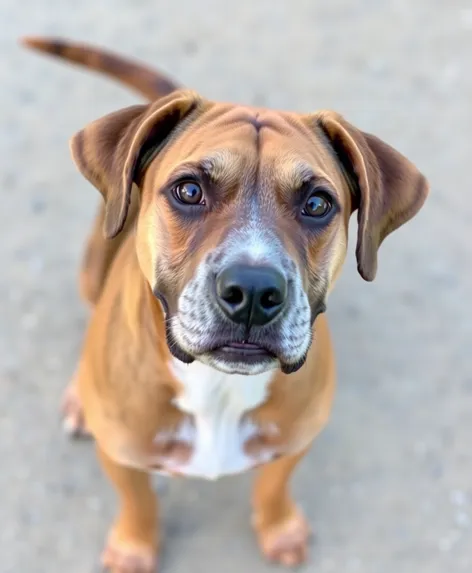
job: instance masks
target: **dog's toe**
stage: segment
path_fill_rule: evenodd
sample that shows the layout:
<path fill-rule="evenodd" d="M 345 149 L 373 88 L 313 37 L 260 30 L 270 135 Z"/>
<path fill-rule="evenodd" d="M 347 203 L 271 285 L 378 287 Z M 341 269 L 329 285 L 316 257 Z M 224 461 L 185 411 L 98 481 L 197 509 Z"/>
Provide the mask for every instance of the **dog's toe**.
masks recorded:
<path fill-rule="evenodd" d="M 285 566 L 292 567 L 300 565 L 306 561 L 308 556 L 308 549 L 310 534 L 310 529 L 303 515 L 298 513 L 280 523 L 271 524 L 258 529 L 258 536 L 261 549 L 267 559 Z"/>
<path fill-rule="evenodd" d="M 67 388 L 63 396 L 61 408 L 64 432 L 69 436 L 73 438 L 89 438 L 90 434 L 86 426 L 82 405 L 79 398 L 75 384 L 71 383 Z"/>
<path fill-rule="evenodd" d="M 110 542 L 102 554 L 102 565 L 107 572 L 114 573 L 155 573 L 157 570 L 157 562 L 154 549 L 144 546 L 140 546 L 129 544 Z"/>

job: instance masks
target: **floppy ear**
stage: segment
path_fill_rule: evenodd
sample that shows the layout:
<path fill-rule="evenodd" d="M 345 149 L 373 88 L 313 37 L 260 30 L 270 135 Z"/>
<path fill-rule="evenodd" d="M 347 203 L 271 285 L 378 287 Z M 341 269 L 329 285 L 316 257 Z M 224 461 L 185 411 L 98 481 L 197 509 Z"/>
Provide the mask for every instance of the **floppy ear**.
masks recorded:
<path fill-rule="evenodd" d="M 72 137 L 70 144 L 72 156 L 80 172 L 100 191 L 105 201 L 104 235 L 108 238 L 114 238 L 124 227 L 130 202 L 133 183 L 136 183 L 146 165 L 146 158 L 153 157 L 168 141 L 182 123 L 191 117 L 202 100 L 193 92 L 184 90 L 175 92 L 148 105 L 137 105 L 110 114 L 93 122 Z"/>
<path fill-rule="evenodd" d="M 327 138 L 343 167 L 346 173 L 354 193 L 354 209 L 358 207 L 358 234 L 356 252 L 358 272 L 367 281 L 371 281 L 375 278 L 377 269 L 377 252 L 382 242 L 387 236 L 416 215 L 426 200 L 429 190 L 428 181 L 411 162 L 400 153 L 373 135 L 362 132 L 350 124 L 338 114 L 331 112 L 321 112 L 317 118 L 317 123 Z"/>

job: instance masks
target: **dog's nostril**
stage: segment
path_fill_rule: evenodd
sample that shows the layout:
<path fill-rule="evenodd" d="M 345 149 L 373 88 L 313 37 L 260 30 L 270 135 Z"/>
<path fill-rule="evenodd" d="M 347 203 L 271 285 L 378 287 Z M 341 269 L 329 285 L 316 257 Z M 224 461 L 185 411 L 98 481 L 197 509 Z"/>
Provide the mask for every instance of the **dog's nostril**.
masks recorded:
<path fill-rule="evenodd" d="M 241 288 L 235 286 L 231 286 L 226 289 L 224 293 L 222 293 L 222 297 L 224 301 L 231 305 L 237 305 L 242 303 L 244 299 L 244 294 Z"/>
<path fill-rule="evenodd" d="M 274 288 L 266 291 L 261 295 L 260 300 L 261 305 L 264 309 L 269 310 L 282 304 L 284 299 L 284 298 L 280 290 Z"/>

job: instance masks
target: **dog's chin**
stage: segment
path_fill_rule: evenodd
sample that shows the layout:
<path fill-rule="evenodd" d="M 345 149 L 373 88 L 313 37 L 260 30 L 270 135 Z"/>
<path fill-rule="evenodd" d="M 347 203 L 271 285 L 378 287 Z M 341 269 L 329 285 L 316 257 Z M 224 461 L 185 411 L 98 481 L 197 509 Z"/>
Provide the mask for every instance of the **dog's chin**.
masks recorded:
<path fill-rule="evenodd" d="M 205 353 L 201 355 L 197 356 L 197 360 L 215 369 L 228 374 L 251 375 L 256 375 L 275 370 L 280 370 L 285 374 L 292 374 L 301 368 L 306 360 L 306 356 L 293 363 L 286 363 L 282 362 L 276 357 L 272 355 L 261 356 L 256 359 L 255 357 L 231 356 L 227 356 L 224 351 L 218 350 L 217 351 Z"/>
<path fill-rule="evenodd" d="M 227 356 L 225 352 L 221 350 L 217 350 L 199 355 L 197 359 L 201 362 L 219 371 L 228 374 L 249 375 L 256 375 L 278 369 L 280 366 L 278 359 L 271 355 L 254 357 L 246 356 Z"/>

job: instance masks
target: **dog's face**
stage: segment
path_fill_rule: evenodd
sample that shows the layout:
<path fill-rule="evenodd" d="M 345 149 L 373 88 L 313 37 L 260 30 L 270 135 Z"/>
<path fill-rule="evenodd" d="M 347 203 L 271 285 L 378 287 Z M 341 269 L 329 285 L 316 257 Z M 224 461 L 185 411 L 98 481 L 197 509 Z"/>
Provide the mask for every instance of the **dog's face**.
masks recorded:
<path fill-rule="evenodd" d="M 375 138 L 362 133 L 332 112 L 304 115 L 207 102 L 192 92 L 180 91 L 148 106 L 136 106 L 100 119 L 77 135 L 72 142 L 73 155 L 84 175 L 99 188 L 107 202 L 106 235 L 115 237 L 125 222 L 133 181 L 140 188 L 141 202 L 136 235 L 137 251 L 142 272 L 165 309 L 169 349 L 179 359 L 187 363 L 197 359 L 223 371 L 253 374 L 277 367 L 289 374 L 303 365 L 310 346 L 314 320 L 325 308 L 326 299 L 342 267 L 346 251 L 349 217 L 356 208 L 360 211 L 357 255 L 360 274 L 368 281 L 375 277 L 377 250 L 385 236 L 415 215 L 428 195 L 426 181 L 403 156 Z"/>
<path fill-rule="evenodd" d="M 324 308 L 326 296 L 341 266 L 345 253 L 347 225 L 351 207 L 349 189 L 328 147 L 321 145 L 312 129 L 294 115 L 226 105 L 213 104 L 200 114 L 149 165 L 142 186 L 142 203 L 138 225 L 137 241 L 141 267 L 154 291 L 164 302 L 169 322 L 168 339 L 176 356 L 185 361 L 195 358 L 228 372 L 254 373 L 279 365 L 286 371 L 294 370 L 302 364 L 310 345 L 314 318 Z"/>

